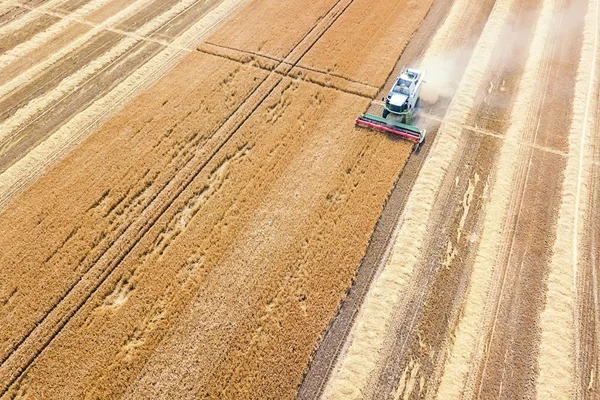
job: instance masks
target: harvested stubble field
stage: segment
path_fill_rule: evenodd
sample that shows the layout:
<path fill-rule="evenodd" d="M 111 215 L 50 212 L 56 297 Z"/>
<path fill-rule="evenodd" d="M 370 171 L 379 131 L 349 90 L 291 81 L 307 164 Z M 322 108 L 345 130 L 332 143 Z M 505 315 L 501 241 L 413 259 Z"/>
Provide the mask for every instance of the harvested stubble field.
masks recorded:
<path fill-rule="evenodd" d="M 205 0 L 6 0 L 0 4 L 0 398 L 325 398 L 338 399 L 595 398 L 599 397 L 600 307 L 598 300 L 600 127 L 598 120 L 600 7 L 597 0 L 384 0 L 375 5 L 369 0 Z M 427 142 L 414 154 L 406 141 L 353 127 L 355 117 L 366 110 L 381 113 L 380 101 L 405 63 L 427 69 L 427 82 L 415 124 L 429 129 Z"/>

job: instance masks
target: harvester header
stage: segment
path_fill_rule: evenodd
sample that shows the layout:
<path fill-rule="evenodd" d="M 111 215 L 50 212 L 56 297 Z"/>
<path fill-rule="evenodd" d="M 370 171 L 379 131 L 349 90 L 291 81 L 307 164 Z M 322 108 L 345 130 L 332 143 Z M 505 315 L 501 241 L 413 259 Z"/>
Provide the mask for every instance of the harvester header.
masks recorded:
<path fill-rule="evenodd" d="M 416 144 L 417 148 L 424 140 L 426 131 L 409 124 L 411 123 L 413 114 L 419 102 L 420 92 L 422 86 L 425 73 L 415 69 L 404 67 L 396 79 L 385 101 L 384 109 L 381 117 L 370 114 L 361 114 L 356 120 L 356 125 L 362 127 L 397 135 Z"/>
<path fill-rule="evenodd" d="M 382 132 L 391 133 L 402 137 L 416 144 L 422 143 L 425 137 L 425 131 L 411 125 L 398 122 L 374 115 L 370 114 L 361 114 L 356 120 L 355 125 L 376 130 Z"/>

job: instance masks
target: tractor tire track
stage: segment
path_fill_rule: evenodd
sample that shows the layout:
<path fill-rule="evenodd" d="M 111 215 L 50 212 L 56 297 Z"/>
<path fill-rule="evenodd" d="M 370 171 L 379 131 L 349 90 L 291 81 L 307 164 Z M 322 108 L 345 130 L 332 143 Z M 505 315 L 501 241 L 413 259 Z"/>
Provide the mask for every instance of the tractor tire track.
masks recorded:
<path fill-rule="evenodd" d="M 583 157 L 580 161 L 580 173 L 579 182 L 582 182 L 580 219 L 581 238 L 573 242 L 581 242 L 578 256 L 577 287 L 576 322 L 579 329 L 577 333 L 576 371 L 575 394 L 582 399 L 596 399 L 600 392 L 600 287 L 599 283 L 600 263 L 600 231 L 598 214 L 597 210 L 600 205 L 600 185 L 598 184 L 600 175 L 600 120 L 597 107 L 600 102 L 600 92 L 598 78 L 594 82 L 594 91 L 588 96 L 589 114 L 586 118 L 595 119 L 595 123 L 588 123 L 587 128 L 590 132 L 590 141 L 581 145 Z M 589 4 L 590 10 L 595 10 L 597 16 L 599 4 Z M 596 58 L 596 70 L 600 59 Z M 592 108 L 595 103 L 596 111 Z"/>
<path fill-rule="evenodd" d="M 579 304 L 580 310 L 581 330 L 579 339 L 581 356 L 579 363 L 580 374 L 579 391 L 580 399 L 595 399 L 600 391 L 600 287 L 599 283 L 600 275 L 600 226 L 598 222 L 597 211 L 600 207 L 600 148 L 600 142 L 597 138 L 594 145 L 596 163 L 593 168 L 590 189 L 590 198 L 587 218 L 589 230 L 588 238 L 583 245 L 585 250 L 582 260 L 582 264 L 580 273 L 581 287 Z M 595 131 L 600 133 L 600 125 L 597 121 Z M 596 104 L 600 103 L 600 98 L 596 98 Z"/>

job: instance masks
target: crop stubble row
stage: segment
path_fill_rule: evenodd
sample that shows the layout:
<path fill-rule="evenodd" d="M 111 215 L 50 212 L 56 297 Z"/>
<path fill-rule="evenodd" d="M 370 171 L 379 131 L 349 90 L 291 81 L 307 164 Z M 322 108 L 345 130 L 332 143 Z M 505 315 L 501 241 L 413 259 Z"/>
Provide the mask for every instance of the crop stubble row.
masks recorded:
<path fill-rule="evenodd" d="M 293 393 L 320 332 L 331 317 L 354 272 L 385 197 L 410 150 L 405 142 L 389 142 L 386 137 L 352 130 L 353 116 L 366 108 L 367 100 L 319 86 L 280 77 L 268 98 L 217 152 L 109 276 L 11 390 L 50 394 L 55 390 L 97 390 L 101 393 L 123 393 L 154 351 L 132 393 L 174 388 L 149 385 L 155 380 L 163 361 L 173 368 L 186 363 L 216 367 L 211 374 L 175 372 L 177 377 L 189 380 L 178 389 L 236 396 L 265 390 L 289 398 Z M 5 209 L 1 247 L 9 249 L 0 262 L 17 266 L 3 273 L 7 288 L 1 318 L 16 318 L 3 333 L 3 359 L 13 351 L 16 342 L 65 294 L 66 287 L 77 283 L 132 221 L 137 218 L 160 191 L 195 154 L 204 152 L 203 142 L 266 74 L 264 70 L 199 53 L 191 55 L 168 77 L 118 115 Z M 241 13 L 213 37 L 237 47 L 278 57 L 325 12 L 323 4 L 297 2 L 285 8 L 273 8 L 272 2 L 256 1 L 249 12 Z M 399 40 L 374 74 L 360 78 L 375 86 L 384 81 L 404 43 Z M 272 37 L 256 28 L 269 12 L 283 25 L 294 19 L 293 31 Z M 357 66 L 343 61 L 348 55 L 342 51 L 336 71 L 352 78 Z M 391 24 L 382 34 L 410 36 L 410 24 Z M 393 2 L 385 2 L 377 15 L 402 17 Z M 339 40 L 326 29 L 313 40 L 325 37 L 336 46 L 347 46 L 348 36 Z M 361 14 L 367 1 L 348 2 L 347 15 Z M 181 343 L 196 347 L 198 360 L 187 360 Z M 358 46 L 371 61 L 382 54 L 379 50 Z M 249 36 L 246 42 L 239 43 L 240 22 Z M 361 35 L 356 30 L 350 40 L 355 46 Z M 309 15 L 313 18 L 298 22 L 297 15 Z M 180 321 L 167 337 L 163 337 L 175 321 Z M 28 286 L 24 285 L 21 276 L 28 275 Z M 212 348 L 218 362 L 208 356 Z M 335 17 L 332 26 L 344 21 Z M 198 326 L 198 316 L 207 323 Z"/>

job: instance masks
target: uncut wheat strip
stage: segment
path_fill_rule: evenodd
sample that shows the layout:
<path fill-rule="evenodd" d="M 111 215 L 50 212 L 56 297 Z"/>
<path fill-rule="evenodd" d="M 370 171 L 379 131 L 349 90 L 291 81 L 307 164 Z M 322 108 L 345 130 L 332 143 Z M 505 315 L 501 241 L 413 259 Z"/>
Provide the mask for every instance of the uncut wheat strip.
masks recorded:
<path fill-rule="evenodd" d="M 43 110 L 62 97 L 73 91 L 91 77 L 124 54 L 138 43 L 142 41 L 142 37 L 150 34 L 181 13 L 194 4 L 198 0 L 181 0 L 164 13 L 156 17 L 135 31 L 135 36 L 127 36 L 115 46 L 98 58 L 94 60 L 78 71 L 62 80 L 57 87 L 44 95 L 31 100 L 0 125 L 0 144 L 14 136 L 19 130 L 25 124 Z"/>
<path fill-rule="evenodd" d="M 460 133 L 474 105 L 477 89 L 484 83 L 485 73 L 504 24 L 514 0 L 497 0 L 476 46 L 445 119 L 439 130 L 437 138 L 423 167 L 416 179 L 399 222 L 400 227 L 389 257 L 385 265 L 372 283 L 357 317 L 347 341 L 347 347 L 341 355 L 324 390 L 324 398 L 362 398 L 366 395 L 371 378 L 375 377 L 385 358 L 385 345 L 391 329 L 394 316 L 403 299 L 403 294 L 410 292 L 410 282 L 421 255 L 426 236 L 427 222 L 430 218 L 437 194 L 459 146 Z M 443 46 L 434 41 L 449 41 L 452 35 L 439 36 L 435 35 L 431 48 L 440 50 Z M 427 51 L 424 61 L 443 55 Z M 462 3 L 456 2 L 452 7 L 460 7 Z M 450 13 L 457 19 L 461 13 Z M 453 24 L 453 20 L 446 20 L 444 24 Z"/>
<path fill-rule="evenodd" d="M 63 19 L 42 32 L 38 33 L 26 42 L 20 44 L 0 56 L 0 70 L 6 67 L 7 65 L 41 47 L 59 34 L 63 32 L 69 27 L 75 23 L 73 19 L 82 18 L 97 10 L 113 0 L 94 0 L 82 7 L 71 14 L 69 19 Z M 32 11 L 34 14 L 38 11 Z"/>
<path fill-rule="evenodd" d="M 63 58 L 85 45 L 88 41 L 98 34 L 119 24 L 129 18 L 152 2 L 154 0 L 138 0 L 92 29 L 69 44 L 53 54 L 48 58 L 28 69 L 4 84 L 0 86 L 0 99 L 6 96 L 23 85 L 23 82 L 27 82 L 32 80 Z"/>
<path fill-rule="evenodd" d="M 38 17 L 38 13 L 28 12 L 18 18 L 13 20 L 7 24 L 0 27 L 0 37 L 9 35 L 10 34 L 21 29 L 32 22 Z M 36 8 L 36 10 L 41 11 L 46 10 L 50 10 L 64 2 L 66 0 L 51 0 L 47 2 Z"/>
<path fill-rule="evenodd" d="M 450 398 L 454 399 L 474 397 L 476 374 L 484 356 L 485 344 L 481 339 L 485 336 L 486 328 L 491 322 L 489 305 L 491 300 L 490 289 L 495 284 L 493 278 L 498 276 L 498 261 L 510 228 L 504 224 L 513 218 L 509 214 L 511 201 L 517 194 L 514 187 L 522 158 L 520 154 L 520 144 L 527 129 L 531 128 L 527 123 L 533 120 L 530 113 L 537 111 L 528 108 L 543 89 L 538 85 L 540 72 L 545 61 L 544 53 L 551 33 L 556 0 L 544 0 L 535 28 L 534 33 L 511 112 L 510 122 L 503 140 L 494 174 L 494 180 L 490 193 L 490 200 L 486 207 L 481 238 L 476 254 L 469 286 L 462 312 L 455 334 L 449 357 L 447 358 L 437 396 L 441 399 Z"/>
<path fill-rule="evenodd" d="M 126 103 L 138 93 L 158 80 L 188 52 L 177 48 L 184 48 L 193 49 L 219 23 L 241 7 L 249 0 L 224 0 L 181 35 L 174 40 L 173 47 L 167 48 L 150 60 L 103 97 L 75 116 L 48 138 L 0 175 L 0 210 L 18 193 L 31 183 L 42 175 L 44 171 L 64 156 L 79 143 L 97 126 L 120 107 Z"/>
<path fill-rule="evenodd" d="M 573 105 L 573 116 L 569 134 L 569 150 L 562 188 L 562 201 L 560 206 L 552 258 L 549 271 L 545 307 L 540 317 L 541 338 L 538 363 L 539 369 L 536 385 L 537 398 L 576 398 L 578 345 L 578 327 L 576 305 L 580 239 L 585 235 L 586 222 L 585 203 L 588 198 L 586 194 L 593 164 L 593 146 L 585 144 L 598 139 L 598 134 L 595 130 L 598 108 L 596 101 L 598 94 L 598 45 L 600 41 L 600 30 L 598 24 L 600 16 L 600 8 L 597 0 L 588 4 L 588 9 L 584 19 L 583 42 L 577 73 Z"/>

